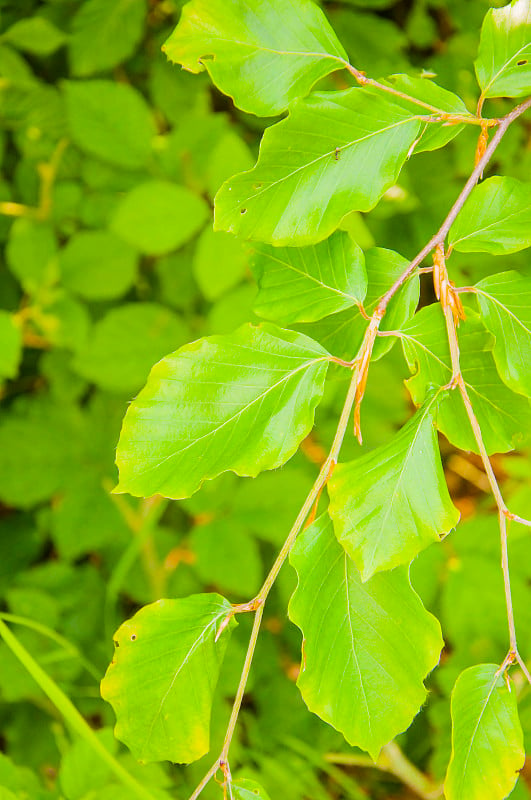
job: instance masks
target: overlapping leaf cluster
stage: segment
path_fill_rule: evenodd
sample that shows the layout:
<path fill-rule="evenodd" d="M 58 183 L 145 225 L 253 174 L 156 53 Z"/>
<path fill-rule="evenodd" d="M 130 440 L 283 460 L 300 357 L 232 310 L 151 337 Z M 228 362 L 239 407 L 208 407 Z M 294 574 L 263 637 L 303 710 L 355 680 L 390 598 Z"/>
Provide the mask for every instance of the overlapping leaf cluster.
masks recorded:
<path fill-rule="evenodd" d="M 23 625 L 20 641 L 89 715 L 113 716 L 90 692 L 83 698 L 86 670 L 97 676 L 108 656 L 106 635 L 135 605 L 148 604 L 120 626 L 101 694 L 117 712 L 116 734 L 139 760 L 190 763 L 221 745 L 231 696 L 235 693 L 248 634 L 247 615 L 235 617 L 229 598 L 247 601 L 259 592 L 265 566 L 288 532 L 332 440 L 350 375 L 378 303 L 439 225 L 470 169 L 479 128 L 474 122 L 470 43 L 458 50 L 487 9 L 482 3 L 444 10 L 456 26 L 454 62 L 433 54 L 434 75 L 420 77 L 406 60 L 406 43 L 426 49 L 445 26 L 419 2 L 405 21 L 394 15 L 393 2 L 348 2 L 327 7 L 332 23 L 312 0 L 194 0 L 184 6 L 177 29 L 174 4 L 86 0 L 71 8 L 51 2 L 26 20 L 9 10 L 1 40 L 5 182 L 1 204 L 6 266 L 0 266 L 0 365 L 6 410 L 0 425 L 1 499 L 7 513 L 0 545 L 7 554 L 2 588 L 8 620 Z M 443 315 L 416 272 L 392 296 L 374 345 L 362 415 L 363 448 L 349 430 L 314 523 L 302 530 L 289 556 L 296 575 L 279 580 L 271 624 L 259 643 L 253 696 L 257 719 L 245 710 L 245 736 L 234 741 L 244 770 L 230 782 L 233 798 L 270 797 L 332 797 L 318 776 L 321 769 L 351 797 L 360 797 L 357 779 L 333 770 L 322 752 L 362 748 L 376 760 L 384 746 L 411 725 L 407 748 L 445 787 L 447 800 L 503 799 L 512 790 L 524 757 L 517 703 L 527 732 L 527 690 L 505 682 L 499 667 L 507 650 L 504 590 L 490 504 L 476 500 L 480 514 L 448 537 L 467 508 L 456 474 L 483 488 L 476 462 L 451 450 L 479 451 L 460 393 L 448 388 L 453 369 Z M 522 446 L 530 428 L 530 346 L 529 185 L 522 178 L 522 127 L 499 151 L 499 172 L 474 189 L 448 235 L 450 277 L 470 289 L 458 333 L 462 373 L 489 456 Z M 475 68 L 483 103 L 499 117 L 530 92 L 528 2 L 518 0 L 485 16 Z M 10 757 L 33 766 L 59 762 L 49 731 L 49 703 L 3 644 L 0 679 Z M 86 738 L 63 749 L 58 782 L 49 791 L 6 758 L 4 783 L 12 796 L 129 797 Z M 517 531 L 511 541 L 514 604 L 522 656 L 529 659 L 529 539 Z M 138 780 L 138 796 L 167 797 L 176 787 L 158 766 L 135 767 L 104 728 L 99 740 Z M 44 751 L 23 759 L 21 741 L 28 731 L 43 731 Z M 211 93 L 205 75 L 193 77 L 169 65 L 158 52 L 162 40 L 166 55 L 192 73 L 205 72 L 234 105 Z M 433 680 L 427 714 L 416 716 L 428 697 L 425 682 L 444 646 L 439 617 L 448 648 Z M 254 168 L 257 117 L 280 116 L 265 129 Z M 205 772 L 202 760 L 183 777 L 179 797 Z M 276 639 L 289 603 L 289 618 L 302 631 L 303 648 L 293 625 Z M 111 463 L 121 418 L 125 414 L 118 450 L 119 480 Z M 521 460 L 504 460 L 517 478 L 529 477 Z M 511 507 L 525 515 L 525 490 L 519 490 Z M 356 68 L 390 76 L 368 84 Z M 297 678 L 298 690 L 273 666 L 277 662 Z M 447 488 L 439 440 L 451 482 Z M 220 796 L 214 783 L 204 796 Z"/>

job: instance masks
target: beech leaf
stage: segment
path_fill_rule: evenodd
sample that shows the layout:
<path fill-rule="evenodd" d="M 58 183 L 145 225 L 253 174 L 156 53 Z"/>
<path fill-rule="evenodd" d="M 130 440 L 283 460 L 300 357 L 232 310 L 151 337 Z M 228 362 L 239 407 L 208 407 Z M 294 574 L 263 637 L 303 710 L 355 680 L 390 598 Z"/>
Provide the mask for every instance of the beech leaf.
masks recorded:
<path fill-rule="evenodd" d="M 522 182 L 514 178 L 494 176 L 475 187 L 450 230 L 449 237 L 449 246 L 461 252 L 485 252 L 499 255 L 512 253 L 531 246 L 531 184 Z"/>
<path fill-rule="evenodd" d="M 311 0 L 230 0 L 193 0 L 184 6 L 180 22 L 163 47 L 169 59 L 194 73 L 207 69 L 213 81 L 222 92 L 231 96 L 238 107 L 247 112 L 263 116 L 271 116 L 283 112 L 293 100 L 308 93 L 315 82 L 332 72 L 345 66 L 347 56 L 324 14 Z"/>
<path fill-rule="evenodd" d="M 338 540 L 360 571 L 362 580 L 366 581 L 376 572 L 410 562 L 423 549 L 449 532 L 459 521 L 459 513 L 452 503 L 446 485 L 432 416 L 435 399 L 430 397 L 424 405 L 390 442 L 349 463 L 337 465 L 328 484 L 331 501 L 329 511 Z"/>
<path fill-rule="evenodd" d="M 486 326 L 495 337 L 493 354 L 500 375 L 505 383 L 514 391 L 531 397 L 531 279 L 522 277 L 516 272 L 511 271 L 490 276 L 479 282 L 475 287 L 476 294 L 480 307 L 483 320 Z"/>
<path fill-rule="evenodd" d="M 244 476 L 255 476 L 264 469 L 273 469 L 288 461 L 313 426 L 314 410 L 321 397 L 329 359 L 328 353 L 314 341 L 303 335 L 265 323 L 259 326 L 244 325 L 231 335 L 209 337 L 186 345 L 154 366 L 145 387 L 130 406 L 125 417 L 117 452 L 120 480 L 116 491 L 141 496 L 159 494 L 173 498 L 190 497 L 203 482 L 229 470 Z"/>
<path fill-rule="evenodd" d="M 488 10 L 482 26 L 478 57 L 475 63 L 477 77 L 484 97 L 519 97 L 528 94 L 531 89 L 531 6 L 528 0 L 513 0 L 513 2 L 501 8 Z"/>
<path fill-rule="evenodd" d="M 452 721 L 452 754 L 445 782 L 445 797 L 449 800 L 504 800 L 512 791 L 525 760 L 522 730 L 518 716 L 516 692 L 507 685 L 502 675 L 498 675 L 499 666 L 492 664 L 481 664 L 467 669 L 458 677 L 452 695 L 451 705 Z"/>
<path fill-rule="evenodd" d="M 318 242 L 331 234 L 347 214 L 354 210 L 367 211 L 373 208 L 386 190 L 394 184 L 420 126 L 419 120 L 393 100 L 361 87 L 343 91 L 314 93 L 309 97 L 293 104 L 288 117 L 265 130 L 257 164 L 253 169 L 235 176 L 222 186 L 215 199 L 215 228 L 237 234 L 244 238 L 280 245 L 301 246 Z"/>
<path fill-rule="evenodd" d="M 492 353 L 494 338 L 483 326 L 479 317 L 471 310 L 467 310 L 467 321 L 461 323 L 458 330 L 461 369 L 474 412 L 480 426 L 484 443 L 489 454 L 512 450 L 516 444 L 531 429 L 531 406 L 527 399 L 513 392 L 503 383 L 498 374 Z M 433 304 L 419 311 L 413 319 L 403 326 L 400 335 L 405 357 L 413 374 L 406 384 L 415 403 L 420 405 L 433 387 L 443 387 L 451 380 L 452 372 L 447 333 L 443 314 L 439 304 Z M 453 445 L 461 449 L 478 453 L 478 447 L 459 391 L 448 391 L 441 398 L 438 405 L 437 425 Z"/>
<path fill-rule="evenodd" d="M 298 575 L 298 586 L 290 601 L 289 617 L 303 632 L 303 657 L 301 673 L 297 682 L 308 708 L 342 733 L 348 743 L 366 750 L 376 759 L 382 746 L 408 727 L 425 700 L 426 692 L 422 681 L 438 662 L 443 643 L 438 621 L 426 611 L 410 583 L 407 566 L 380 573 L 363 584 L 355 565 L 335 538 L 331 521 L 325 514 L 300 535 L 291 553 L 290 560 Z"/>
<path fill-rule="evenodd" d="M 347 359 L 354 358 L 362 342 L 368 322 L 357 308 L 353 307 L 313 323 L 298 325 L 301 331 L 311 336 L 336 357 Z M 363 305 L 368 316 L 373 313 L 379 300 L 408 266 L 408 261 L 399 254 L 391 250 L 374 247 L 365 252 L 365 267 L 368 279 L 367 290 Z M 419 301 L 420 285 L 418 275 L 413 275 L 404 284 L 390 302 L 380 327 L 381 332 L 399 329 L 414 313 Z M 393 346 L 393 337 L 381 337 L 376 340 L 373 352 L 373 360 L 380 358 Z"/>
<path fill-rule="evenodd" d="M 143 607 L 133 617 L 122 624 L 115 635 L 115 655 L 101 683 L 101 696 L 112 705 L 117 717 L 115 736 L 126 744 L 137 759 L 144 762 L 167 760 L 177 763 L 189 763 L 208 753 L 212 698 L 231 631 L 236 624 L 234 617 L 224 624 L 233 606 L 219 594 L 198 594 L 182 599 L 161 600 Z"/>
<path fill-rule="evenodd" d="M 256 313 L 263 317 L 288 324 L 296 322 L 311 322 L 358 304 L 364 300 L 367 288 L 367 278 L 363 252 L 347 233 L 338 231 L 324 241 L 314 246 L 277 248 L 267 245 L 258 245 L 255 249 L 256 254 L 251 262 L 251 268 L 260 289 L 253 307 Z"/>

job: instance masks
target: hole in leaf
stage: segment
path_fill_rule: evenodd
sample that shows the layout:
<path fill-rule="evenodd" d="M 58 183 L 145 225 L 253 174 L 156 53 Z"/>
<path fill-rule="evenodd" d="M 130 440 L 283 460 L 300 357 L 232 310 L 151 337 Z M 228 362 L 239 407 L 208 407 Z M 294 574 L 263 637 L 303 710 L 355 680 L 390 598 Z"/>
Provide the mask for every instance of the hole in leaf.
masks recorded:
<path fill-rule="evenodd" d="M 131 641 L 135 641 L 137 639 L 137 635 L 135 634 L 131 634 L 131 638 L 130 636 Z"/>
<path fill-rule="evenodd" d="M 117 640 L 113 640 L 114 645 L 117 649 L 120 646 L 118 641 Z"/>
<path fill-rule="evenodd" d="M 517 66 L 522 66 L 527 65 L 528 62 L 527 59 L 524 59 L 517 62 Z"/>
<path fill-rule="evenodd" d="M 241 208 L 240 211 L 240 212 L 243 216 L 246 212 L 247 214 L 247 209 L 245 208 Z"/>

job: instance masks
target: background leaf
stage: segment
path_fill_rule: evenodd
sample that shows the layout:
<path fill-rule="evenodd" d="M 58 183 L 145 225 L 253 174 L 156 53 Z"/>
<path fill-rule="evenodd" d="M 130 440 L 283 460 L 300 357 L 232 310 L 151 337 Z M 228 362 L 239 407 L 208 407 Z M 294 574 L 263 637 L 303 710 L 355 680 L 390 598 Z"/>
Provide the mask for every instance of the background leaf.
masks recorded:
<path fill-rule="evenodd" d="M 0 378 L 14 378 L 17 374 L 22 352 L 22 334 L 21 327 L 17 323 L 11 314 L 0 310 Z"/>
<path fill-rule="evenodd" d="M 155 365 L 146 386 L 128 409 L 118 446 L 117 461 L 120 471 L 118 491 L 147 496 L 158 493 L 171 497 L 188 497 L 196 491 L 204 480 L 213 478 L 229 469 L 240 475 L 256 476 L 262 470 L 276 468 L 289 459 L 313 426 L 314 409 L 320 399 L 328 364 L 328 353 L 307 337 L 265 324 L 257 327 L 243 326 L 232 335 L 212 337 L 189 344 Z"/>
<path fill-rule="evenodd" d="M 514 178 L 496 176 L 486 180 L 474 188 L 463 209 L 450 229 L 449 238 L 449 246 L 460 252 L 485 252 L 497 255 L 512 253 L 527 247 L 531 246 L 531 184 L 524 183 Z"/>
<path fill-rule="evenodd" d="M 112 310 L 94 326 L 93 333 L 85 347 L 81 348 L 74 362 L 74 367 L 80 374 L 102 387 L 116 392 L 131 393 L 137 391 L 145 381 L 153 362 L 183 342 L 188 338 L 188 330 L 182 321 L 170 310 L 159 305 L 150 303 L 128 304 Z"/>
<path fill-rule="evenodd" d="M 78 8 L 73 21 L 73 30 L 69 48 L 70 60 L 73 74 L 80 77 L 85 77 L 113 67 L 131 55 L 141 38 L 147 9 L 145 0 L 114 0 L 111 6 L 106 0 L 88 0 Z"/>
<path fill-rule="evenodd" d="M 493 353 L 500 376 L 511 389 L 531 397 L 531 279 L 524 278 L 515 272 L 506 272 L 485 278 L 476 285 L 476 294 L 485 325 L 495 337 Z"/>
<path fill-rule="evenodd" d="M 180 247 L 197 233 L 206 221 L 208 214 L 208 208 L 204 200 L 184 187 L 160 180 L 152 180 L 138 185 L 123 197 L 113 215 L 111 222 L 111 230 L 123 240 L 147 255 L 162 255 Z"/>
<path fill-rule="evenodd" d="M 433 419 L 434 398 L 429 398 L 424 405 L 390 442 L 351 462 L 337 465 L 327 485 L 331 501 L 329 511 L 338 540 L 358 568 L 363 581 L 369 580 L 375 572 L 410 563 L 419 552 L 433 542 L 437 541 L 457 525 L 460 515 L 451 502 L 442 468 Z"/>
<path fill-rule="evenodd" d="M 136 275 L 139 258 L 136 250 L 110 232 L 104 231 L 81 231 L 71 237 L 59 255 L 59 267 L 63 285 L 75 293 L 90 300 L 101 300 L 118 297 L 126 292 L 133 285 Z"/>
<path fill-rule="evenodd" d="M 193 0 L 184 6 L 179 24 L 165 44 L 163 49 L 171 60 L 182 64 L 185 69 L 195 72 L 207 69 L 213 81 L 222 92 L 231 96 L 238 107 L 245 111 L 262 116 L 271 116 L 284 111 L 293 100 L 308 93 L 315 82 L 331 72 L 344 66 L 346 55 L 322 11 L 311 0 L 273 0 L 265 4 L 258 0 L 235 0 L 228 6 L 224 0 Z"/>
<path fill-rule="evenodd" d="M 486 664 L 470 667 L 459 676 L 452 694 L 452 756 L 445 783 L 445 796 L 449 800 L 504 800 L 512 790 L 525 759 L 522 731 L 518 717 L 516 693 L 507 686 L 502 676 L 497 676 L 498 665 Z"/>
<path fill-rule="evenodd" d="M 509 4 L 498 9 L 489 9 L 482 26 L 478 57 L 475 64 L 478 81 L 485 97 L 518 97 L 526 95 L 531 89 L 531 9 L 527 0 L 514 0 Z"/>
<path fill-rule="evenodd" d="M 162 600 L 144 607 L 133 617 L 121 625 L 115 635 L 115 655 L 101 684 L 102 697 L 113 706 L 117 719 L 115 735 L 129 747 L 137 759 L 145 762 L 167 760 L 178 763 L 190 763 L 208 752 L 212 700 L 231 630 L 236 624 L 233 616 L 216 640 L 224 620 L 231 613 L 232 605 L 218 594 L 203 594 L 177 600 Z"/>
<path fill-rule="evenodd" d="M 485 446 L 489 453 L 509 451 L 527 433 L 531 424 L 531 408 L 528 400 L 510 391 L 500 379 L 491 353 L 494 343 L 493 338 L 483 327 L 478 317 L 470 311 L 466 322 L 461 324 L 458 332 L 462 372 L 475 414 L 480 425 Z M 415 404 L 422 403 L 431 387 L 441 387 L 446 385 L 451 377 L 450 357 L 444 317 L 439 305 L 435 304 L 423 309 L 408 323 L 402 327 L 401 339 L 405 357 L 414 376 L 406 382 Z M 461 397 L 457 391 L 450 391 L 442 396 L 438 406 L 437 426 L 456 447 L 477 452 L 477 446 Z"/>
<path fill-rule="evenodd" d="M 84 151 L 123 168 L 133 169 L 145 166 L 151 155 L 152 140 L 156 132 L 154 121 L 150 110 L 142 95 L 129 85 L 101 80 L 70 82 L 66 84 L 66 107 L 71 138 Z"/>
<path fill-rule="evenodd" d="M 263 788 L 253 780 L 247 779 L 240 779 L 232 784 L 232 789 L 234 800 L 269 800 L 269 797 Z"/>
<path fill-rule="evenodd" d="M 364 255 L 360 247 L 344 232 L 337 232 L 318 245 L 301 248 L 276 248 L 266 245 L 256 246 L 251 268 L 259 289 L 254 305 L 255 312 L 263 317 L 288 324 L 296 322 L 311 322 L 361 303 L 365 297 L 367 286 Z"/>
<path fill-rule="evenodd" d="M 410 583 L 406 567 L 376 575 L 364 584 L 355 566 L 335 538 L 331 521 L 324 515 L 300 535 L 291 553 L 290 560 L 298 575 L 299 584 L 289 604 L 289 617 L 303 632 L 303 660 L 298 685 L 308 708 L 340 731 L 349 743 L 369 751 L 372 758 L 376 759 L 382 746 L 408 727 L 427 695 L 422 681 L 438 662 L 442 641 L 438 621 L 425 610 Z"/>
<path fill-rule="evenodd" d="M 225 183 L 216 196 L 215 211 L 215 229 L 232 232 L 243 237 L 277 245 L 301 246 L 315 243 L 329 236 L 339 225 L 342 219 L 353 210 L 367 211 L 375 206 L 382 195 L 395 181 L 419 129 L 419 121 L 392 100 L 360 87 L 340 92 L 317 92 L 293 105 L 288 118 L 267 129 L 262 140 L 259 159 L 253 170 L 236 176 Z M 296 134 L 297 146 L 292 145 Z"/>

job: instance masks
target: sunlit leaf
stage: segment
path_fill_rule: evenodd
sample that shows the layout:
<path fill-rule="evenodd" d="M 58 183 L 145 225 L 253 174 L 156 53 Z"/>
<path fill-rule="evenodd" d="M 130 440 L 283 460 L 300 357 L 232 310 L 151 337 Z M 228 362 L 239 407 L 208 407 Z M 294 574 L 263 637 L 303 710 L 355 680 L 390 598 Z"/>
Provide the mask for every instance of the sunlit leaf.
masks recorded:
<path fill-rule="evenodd" d="M 483 664 L 466 669 L 459 677 L 452 692 L 452 755 L 445 782 L 445 797 L 449 800 L 504 800 L 512 790 L 525 760 L 522 729 L 518 717 L 516 690 L 507 685 L 502 675 L 498 675 L 499 666 L 492 664 Z"/>
<path fill-rule="evenodd" d="M 390 442 L 349 463 L 337 465 L 328 484 L 331 501 L 329 510 L 338 540 L 359 569 L 363 581 L 370 579 L 375 572 L 411 562 L 418 552 L 448 533 L 459 521 L 459 513 L 452 503 L 448 493 L 440 458 L 433 418 L 435 399 L 429 398 L 424 405 Z"/>
<path fill-rule="evenodd" d="M 301 246 L 318 242 L 331 234 L 347 214 L 354 210 L 367 211 L 374 207 L 382 195 L 395 181 L 419 130 L 420 121 L 392 100 L 362 88 L 355 88 L 344 91 L 315 93 L 292 106 L 288 118 L 267 129 L 264 135 L 257 164 L 253 170 L 237 175 L 224 184 L 216 196 L 215 211 L 215 227 L 252 239 L 279 245 Z"/>
<path fill-rule="evenodd" d="M 468 321 L 461 323 L 458 331 L 461 369 L 474 412 L 480 426 L 487 451 L 491 453 L 511 450 L 531 428 L 531 406 L 527 399 L 511 391 L 500 379 L 492 354 L 494 339 L 483 326 L 478 316 L 472 311 L 467 310 Z M 448 384 L 452 375 L 448 340 L 444 317 L 439 304 L 433 304 L 419 311 L 412 320 L 402 327 L 400 335 L 405 356 L 413 375 L 406 383 L 415 403 L 421 404 L 432 387 L 441 387 Z M 478 447 L 459 390 L 450 390 L 442 396 L 438 405 L 437 426 L 457 448 L 478 452 Z"/>
<path fill-rule="evenodd" d="M 316 245 L 302 248 L 277 248 L 267 245 L 257 245 L 251 267 L 258 284 L 259 290 L 254 306 L 256 313 L 266 318 L 286 323 L 314 321 L 360 303 L 365 297 L 367 286 L 364 255 L 360 247 L 344 232 L 336 232 L 326 240 Z"/>
<path fill-rule="evenodd" d="M 507 272 L 491 276 L 480 281 L 475 287 L 476 295 L 481 309 L 482 317 L 486 326 L 495 337 L 493 353 L 499 373 L 506 384 L 514 391 L 523 393 L 531 398 L 531 279 L 522 277 L 517 272 Z"/>
<path fill-rule="evenodd" d="M 300 580 L 289 606 L 290 619 L 303 631 L 303 662 L 298 684 L 308 708 L 341 732 L 349 743 L 367 750 L 375 760 L 382 746 L 408 727 L 427 696 L 423 680 L 438 662 L 442 642 L 439 624 L 425 609 L 410 584 L 407 566 L 380 573 L 364 584 L 355 566 L 335 537 L 331 521 L 324 515 L 301 534 L 292 551 L 290 559 Z"/>
<path fill-rule="evenodd" d="M 449 243 L 452 248 L 461 252 L 485 252 L 497 255 L 512 253 L 531 246 L 531 184 L 522 182 L 514 178 L 496 176 L 486 180 L 474 188 L 463 209 L 450 229 Z"/>
<path fill-rule="evenodd" d="M 363 339 L 368 322 L 358 309 L 353 307 L 314 323 L 300 325 L 300 329 L 317 340 L 333 355 L 341 358 L 350 359 L 354 358 Z M 382 248 L 372 248 L 365 253 L 365 266 L 368 279 L 367 293 L 362 305 L 368 315 L 372 314 L 379 300 L 405 270 L 409 262 L 396 252 Z M 418 303 L 420 290 L 419 279 L 416 275 L 411 277 L 396 294 L 390 302 L 380 326 L 381 332 L 399 329 L 414 313 Z M 376 341 L 372 358 L 381 358 L 393 345 L 393 337 L 382 337 Z"/>
<path fill-rule="evenodd" d="M 118 629 L 115 635 L 115 655 L 101 684 L 102 697 L 112 705 L 117 717 L 115 735 L 127 745 L 137 759 L 145 762 L 167 760 L 178 763 L 190 763 L 208 752 L 212 699 L 231 629 L 235 624 L 234 618 L 222 627 L 233 606 L 218 594 L 203 594 L 175 600 L 162 600 L 144 607 Z"/>
<path fill-rule="evenodd" d="M 213 81 L 221 91 L 233 97 L 235 104 L 245 111 L 263 116 L 270 116 L 283 112 L 293 100 L 308 93 L 315 82 L 331 72 L 344 67 L 346 55 L 322 11 L 310 0 L 232 0 L 229 4 L 223 0 L 193 0 L 185 5 L 179 24 L 163 47 L 169 59 L 182 64 L 185 69 L 196 73 L 207 69 Z"/>
<path fill-rule="evenodd" d="M 262 470 L 276 468 L 287 461 L 313 426 L 314 409 L 321 397 L 329 356 L 317 343 L 302 335 L 265 324 L 255 327 L 246 324 L 230 335 L 209 337 L 187 345 L 154 366 L 146 386 L 130 406 L 126 415 L 117 452 L 120 480 L 117 491 L 147 496 L 157 493 L 176 498 L 188 497 L 196 491 L 204 480 L 213 478 L 229 469 L 240 475 L 255 476 Z"/>
<path fill-rule="evenodd" d="M 477 77 L 484 97 L 518 97 L 528 94 L 531 90 L 531 7 L 528 0 L 513 0 L 513 2 L 499 9 L 489 9 L 483 23 L 478 57 L 475 63 Z"/>

